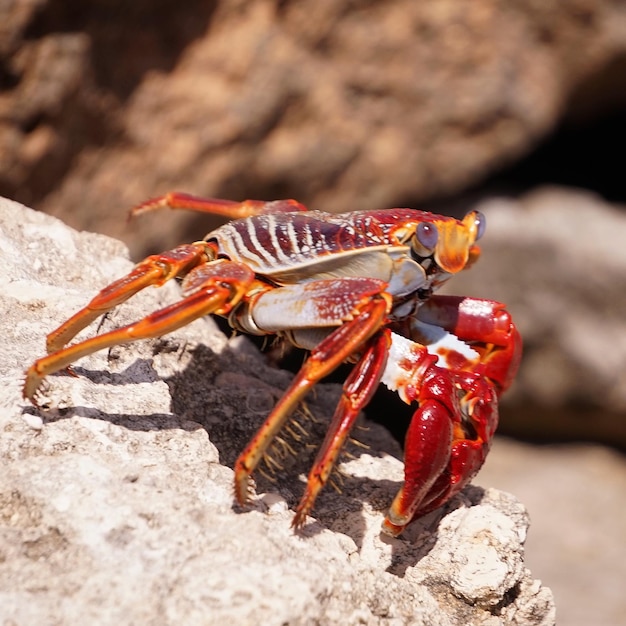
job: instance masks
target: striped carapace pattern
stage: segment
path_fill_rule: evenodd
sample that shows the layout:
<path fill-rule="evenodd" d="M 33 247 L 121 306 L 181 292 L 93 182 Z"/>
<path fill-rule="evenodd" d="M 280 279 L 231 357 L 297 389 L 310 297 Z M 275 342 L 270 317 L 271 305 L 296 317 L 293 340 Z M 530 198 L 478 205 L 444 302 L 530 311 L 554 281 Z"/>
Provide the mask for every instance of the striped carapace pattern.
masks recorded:
<path fill-rule="evenodd" d="M 257 216 L 228 223 L 210 233 L 210 240 L 217 240 L 221 253 L 245 263 L 259 274 L 270 275 L 308 265 L 313 265 L 332 255 L 362 251 L 368 248 L 404 245 L 393 235 L 401 223 L 405 229 L 412 223 L 416 224 L 420 221 L 431 221 L 431 214 L 411 209 L 398 209 L 387 211 L 361 211 L 335 215 L 321 212 L 311 211 L 304 213 L 280 213 Z"/>

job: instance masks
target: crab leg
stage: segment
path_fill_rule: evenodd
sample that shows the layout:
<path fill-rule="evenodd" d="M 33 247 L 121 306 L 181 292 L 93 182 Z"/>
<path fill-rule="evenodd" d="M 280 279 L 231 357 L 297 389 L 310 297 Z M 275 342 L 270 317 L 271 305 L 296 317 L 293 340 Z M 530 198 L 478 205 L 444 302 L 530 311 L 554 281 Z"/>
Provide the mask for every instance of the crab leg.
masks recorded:
<path fill-rule="evenodd" d="M 37 392 L 45 376 L 65 368 L 77 359 L 114 345 L 165 335 L 210 313 L 227 314 L 243 295 L 246 289 L 254 281 L 254 274 L 246 266 L 228 261 L 221 260 L 197 268 L 189 274 L 183 285 L 184 298 L 180 301 L 153 313 L 136 322 L 75 344 L 60 350 L 38 360 L 27 371 L 23 395 L 35 404 Z"/>
<path fill-rule="evenodd" d="M 282 427 L 289 416 L 312 387 L 352 355 L 380 329 L 385 322 L 391 303 L 390 295 L 383 292 L 366 298 L 355 310 L 351 319 L 335 329 L 313 349 L 289 387 L 235 463 L 235 495 L 239 503 L 243 504 L 248 501 L 252 489 L 250 477 L 274 438 Z"/>
<path fill-rule="evenodd" d="M 371 339 L 370 344 L 355 366 L 343 386 L 343 392 L 324 441 L 318 453 L 308 477 L 306 490 L 297 508 L 292 526 L 296 528 L 302 526 L 318 494 L 326 483 L 349 434 L 361 410 L 368 404 L 377 388 L 386 364 L 390 343 L 390 333 L 387 329 Z"/>
<path fill-rule="evenodd" d="M 292 199 L 265 202 L 257 200 L 246 200 L 241 202 L 212 198 L 203 198 L 179 192 L 171 192 L 162 196 L 151 199 L 131 209 L 129 217 L 134 217 L 149 212 L 165 208 L 175 210 L 186 210 L 223 216 L 232 219 L 236 219 L 265 214 L 299 212 L 308 210 L 304 205 Z"/>
<path fill-rule="evenodd" d="M 98 317 L 127 300 L 141 290 L 151 285 L 160 286 L 170 279 L 187 273 L 194 267 L 212 258 L 212 251 L 206 243 L 200 242 L 195 244 L 183 245 L 166 252 L 148 257 L 139 263 L 130 273 L 101 290 L 86 306 L 48 335 L 46 345 L 48 354 L 58 351 L 83 329 Z"/>

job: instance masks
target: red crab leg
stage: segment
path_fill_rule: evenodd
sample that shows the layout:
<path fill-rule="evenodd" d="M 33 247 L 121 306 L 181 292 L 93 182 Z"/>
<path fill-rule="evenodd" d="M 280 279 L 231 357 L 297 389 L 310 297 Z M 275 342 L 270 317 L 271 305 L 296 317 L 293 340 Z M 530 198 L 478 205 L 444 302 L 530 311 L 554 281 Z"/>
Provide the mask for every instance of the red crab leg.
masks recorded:
<path fill-rule="evenodd" d="M 402 384 L 405 399 L 418 401 L 419 407 L 411 421 L 405 443 L 405 483 L 398 493 L 383 524 L 384 532 L 396 536 L 412 519 L 439 507 L 466 485 L 482 466 L 498 422 L 497 394 L 511 382 L 517 370 L 521 353 L 521 339 L 509 315 L 500 303 L 464 298 L 434 296 L 418 313 L 418 317 L 452 332 L 479 353 L 478 359 L 472 362 L 457 353 L 446 357 L 457 366 L 448 368 L 435 365 L 436 357 L 417 344 L 413 344 L 413 371 Z M 410 368 L 408 362 L 403 365 L 408 374 Z M 420 389 L 416 395 L 411 393 L 414 388 Z"/>
<path fill-rule="evenodd" d="M 240 504 L 247 502 L 252 490 L 250 476 L 260 461 L 271 442 L 282 427 L 289 416 L 312 387 L 358 350 L 384 324 L 391 305 L 391 298 L 384 292 L 367 299 L 355 309 L 353 318 L 335 329 L 313 349 L 289 387 L 235 463 L 235 495 Z"/>
<path fill-rule="evenodd" d="M 245 266 L 224 260 L 197 267 L 183 284 L 185 298 L 180 301 L 153 313 L 136 322 L 75 344 L 60 350 L 38 360 L 27 371 L 23 392 L 23 396 L 36 404 L 37 392 L 45 376 L 65 368 L 77 359 L 113 345 L 161 336 L 188 324 L 197 319 L 211 313 L 227 314 L 243 295 L 246 289 L 254 280 L 254 274 Z"/>
<path fill-rule="evenodd" d="M 301 527 L 311 509 L 318 494 L 326 483 L 349 434 L 361 410 L 368 404 L 377 388 L 387 361 L 390 342 L 390 332 L 386 330 L 376 336 L 353 369 L 343 386 L 343 392 L 328 430 L 308 477 L 306 491 L 299 504 L 292 525 L 296 528 Z"/>
<path fill-rule="evenodd" d="M 305 206 L 293 199 L 271 201 L 267 202 L 256 200 L 246 200 L 241 202 L 212 198 L 203 198 L 177 192 L 171 192 L 162 196 L 146 201 L 131 209 L 130 218 L 141 214 L 164 208 L 175 210 L 187 210 L 224 216 L 232 219 L 236 219 L 265 214 L 307 211 Z"/>
<path fill-rule="evenodd" d="M 46 345 L 48 354 L 55 352 L 63 347 L 77 334 L 98 317 L 127 300 L 141 290 L 151 285 L 161 285 L 171 278 L 188 273 L 191 269 L 199 264 L 204 263 L 213 256 L 210 247 L 202 241 L 195 244 L 183 245 L 166 252 L 148 257 L 139 263 L 130 273 L 101 290 L 87 305 L 59 327 L 48 335 Z"/>

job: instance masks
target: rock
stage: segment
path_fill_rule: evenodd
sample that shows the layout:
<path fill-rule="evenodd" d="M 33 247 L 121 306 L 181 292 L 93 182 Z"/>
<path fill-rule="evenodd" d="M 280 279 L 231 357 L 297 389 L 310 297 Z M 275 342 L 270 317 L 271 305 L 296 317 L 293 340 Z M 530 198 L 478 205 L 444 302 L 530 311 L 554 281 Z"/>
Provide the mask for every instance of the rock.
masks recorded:
<path fill-rule="evenodd" d="M 506 303 L 520 328 L 525 344 L 524 358 L 515 384 L 503 399 L 506 409 L 501 425 L 508 432 L 544 439 L 596 440 L 626 449 L 626 427 L 623 417 L 626 412 L 626 323 L 623 312 L 626 308 L 626 216 L 619 207 L 608 205 L 595 195 L 579 190 L 545 186 L 516 199 L 492 197 L 474 206 L 487 216 L 487 234 L 481 244 L 483 254 L 475 268 L 456 277 L 449 287 L 453 292 L 495 299 Z"/>
<path fill-rule="evenodd" d="M 380 3 L 308 0 L 274 3 L 266 0 L 191 2 L 182 11 L 179 3 L 136 0 L 121 18 L 118 6 L 103 2 L 5 0 L 0 9 L 0 48 L 5 57 L 0 76 L 7 87 L 0 98 L 0 193 L 43 208 L 77 227 L 125 237 L 124 209 L 171 188 L 212 196 L 275 198 L 293 196 L 315 208 L 335 211 L 393 206 L 457 192 L 526 153 L 567 115 L 625 101 L 622 81 L 626 43 L 626 14 L 622 3 L 605 0 L 582 0 L 549 4 L 525 0 L 507 6 L 488 0 L 424 3 L 396 0 Z M 166 231 L 149 222 L 130 241 L 136 256 L 203 233 L 200 221 L 179 218 Z"/>
<path fill-rule="evenodd" d="M 399 451 L 384 430 L 373 424 L 354 433 L 369 448 L 354 447 L 355 458 L 343 463 L 343 495 L 327 490 L 320 497 L 311 520 L 299 535 L 291 532 L 292 505 L 303 490 L 300 475 L 310 463 L 309 445 L 296 458 L 285 459 L 286 469 L 272 484 L 259 476 L 260 499 L 245 513 L 232 504 L 233 460 L 289 380 L 290 374 L 271 368 L 244 338 L 227 340 L 210 320 L 202 319 L 166 337 L 99 352 L 76 363 L 76 376 L 51 375 L 45 401 L 49 410 L 38 410 L 19 397 L 23 369 L 44 352 L 44 335 L 84 304 L 96 290 L 131 267 L 122 244 L 104 236 L 74 232 L 55 219 L 4 200 L 0 205 L 0 312 L 5 323 L 0 352 L 0 379 L 3 391 L 0 430 L 0 614 L 1 622 L 73 624 L 84 621 L 112 624 L 150 623 L 171 624 L 263 623 L 268 624 L 554 624 L 552 592 L 533 579 L 524 565 L 524 544 L 529 522 L 523 506 L 512 495 L 471 485 L 445 507 L 411 525 L 401 540 L 379 536 L 381 519 L 403 475 Z M 129 322 L 177 297 L 175 284 L 145 291 L 86 331 L 90 334 Z M 324 429 L 324 420 L 337 398 L 337 386 L 320 386 L 309 406 L 317 421 L 299 417 L 313 444 Z"/>
<path fill-rule="evenodd" d="M 626 600 L 621 582 L 626 579 L 626 550 L 622 541 L 626 524 L 626 510 L 623 505 L 623 495 L 626 491 L 626 456 L 610 448 L 591 444 L 532 445 L 503 437 L 497 437 L 479 477 L 480 486 L 497 488 L 513 493 L 524 503 L 532 522 L 525 548 L 525 563 L 534 575 L 549 584 L 558 607 L 558 623 L 570 626 L 581 626 L 590 624 L 615 625 L 623 623 L 626 615 Z"/>

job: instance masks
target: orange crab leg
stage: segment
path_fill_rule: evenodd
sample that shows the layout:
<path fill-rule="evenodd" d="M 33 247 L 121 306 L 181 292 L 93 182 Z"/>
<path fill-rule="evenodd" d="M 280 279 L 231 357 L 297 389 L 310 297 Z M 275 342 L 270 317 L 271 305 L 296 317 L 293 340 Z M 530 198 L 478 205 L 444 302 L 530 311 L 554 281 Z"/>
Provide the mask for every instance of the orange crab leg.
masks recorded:
<path fill-rule="evenodd" d="M 209 265 L 201 266 L 197 269 L 197 277 L 193 272 L 189 276 L 191 287 L 187 287 L 186 296 L 180 301 L 153 313 L 136 322 L 75 344 L 35 361 L 27 372 L 22 395 L 36 404 L 37 392 L 45 376 L 65 368 L 79 358 L 111 346 L 164 335 L 184 326 L 199 318 L 211 313 L 227 314 L 244 294 L 246 285 L 250 285 L 254 280 L 254 274 L 245 266 L 228 261 L 221 260 Z"/>
<path fill-rule="evenodd" d="M 250 476 L 259 463 L 268 447 L 287 419 L 311 388 L 357 351 L 363 344 L 383 326 L 391 306 L 391 297 L 383 292 L 365 300 L 356 310 L 352 319 L 334 330 L 314 348 L 287 390 L 235 463 L 235 495 L 240 504 L 247 502 L 252 491 Z"/>
<path fill-rule="evenodd" d="M 223 216 L 232 219 L 239 219 L 263 214 L 296 212 L 309 210 L 305 206 L 293 199 L 281 200 L 267 202 L 256 200 L 247 200 L 240 202 L 214 198 L 203 198 L 179 192 L 171 192 L 144 202 L 131 209 L 129 216 L 134 217 L 149 212 L 165 208 L 175 210 L 186 210 Z"/>
<path fill-rule="evenodd" d="M 166 252 L 148 257 L 139 263 L 130 273 L 101 290 L 87 305 L 47 336 L 46 348 L 48 354 L 58 351 L 70 341 L 77 334 L 94 320 L 116 306 L 124 302 L 141 290 L 151 285 L 161 285 L 171 278 L 187 273 L 194 267 L 213 257 L 212 250 L 204 241 L 193 244 L 183 245 Z"/>
<path fill-rule="evenodd" d="M 343 386 L 343 392 L 324 441 L 319 451 L 308 477 L 306 490 L 297 508 L 292 524 L 296 528 L 301 527 L 311 509 L 318 494 L 326 483 L 349 434 L 360 412 L 370 401 L 378 386 L 387 361 L 390 342 L 390 332 L 386 330 L 377 335 L 370 343 L 367 349 L 353 369 Z"/>

